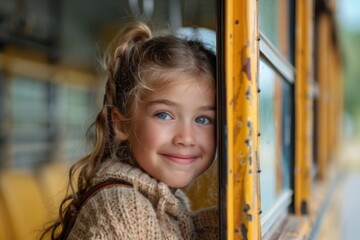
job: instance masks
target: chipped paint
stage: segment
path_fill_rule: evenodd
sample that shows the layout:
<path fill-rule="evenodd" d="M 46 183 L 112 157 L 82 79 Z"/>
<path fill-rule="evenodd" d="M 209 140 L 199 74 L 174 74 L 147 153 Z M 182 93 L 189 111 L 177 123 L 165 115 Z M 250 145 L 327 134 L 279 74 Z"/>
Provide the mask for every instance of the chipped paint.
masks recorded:
<path fill-rule="evenodd" d="M 251 100 L 251 93 L 250 88 L 249 86 L 245 94 L 246 95 L 246 99 L 249 100 Z"/>
<path fill-rule="evenodd" d="M 251 137 L 252 135 L 252 131 L 253 131 L 252 127 L 252 123 L 250 119 L 248 119 L 247 124 L 249 130 L 248 131 L 248 136 Z"/>
<path fill-rule="evenodd" d="M 261 239 L 261 228 L 259 210 L 260 212 L 259 168 L 256 154 L 258 150 L 258 119 L 259 97 L 257 79 L 259 52 L 258 46 L 257 9 L 257 1 L 242 1 L 228 0 L 226 6 L 225 23 L 226 21 L 225 57 L 226 67 L 225 65 L 226 96 L 229 101 L 227 105 L 228 143 L 228 168 L 233 170 L 232 174 L 228 174 L 227 205 L 227 240 L 253 239 L 257 240 Z"/>
<path fill-rule="evenodd" d="M 243 210 L 246 214 L 251 208 L 249 204 L 246 204 Z"/>
<path fill-rule="evenodd" d="M 245 63 L 242 68 L 242 70 L 246 75 L 247 79 L 250 81 L 252 80 L 251 71 L 251 63 L 250 58 L 247 58 Z"/>
<path fill-rule="evenodd" d="M 247 240 L 248 239 L 247 235 L 248 237 L 247 233 L 248 235 L 248 230 L 245 224 L 241 224 L 241 230 L 242 238 L 243 240 Z"/>

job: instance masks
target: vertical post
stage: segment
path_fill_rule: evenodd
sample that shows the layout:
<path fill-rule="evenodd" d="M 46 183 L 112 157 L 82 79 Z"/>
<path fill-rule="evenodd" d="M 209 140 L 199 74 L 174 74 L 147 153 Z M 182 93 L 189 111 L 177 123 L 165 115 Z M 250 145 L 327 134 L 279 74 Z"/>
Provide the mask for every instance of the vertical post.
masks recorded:
<path fill-rule="evenodd" d="M 318 35 L 317 44 L 318 54 L 317 63 L 318 69 L 317 73 L 318 89 L 317 114 L 317 154 L 318 176 L 321 180 L 325 178 L 326 170 L 326 162 L 328 158 L 328 154 L 327 153 L 329 150 L 326 143 L 329 138 L 328 125 L 328 121 L 331 117 L 328 115 L 329 97 L 327 86 L 327 83 L 329 79 L 329 72 L 328 70 L 330 57 L 329 54 L 330 45 L 329 44 L 329 35 L 330 30 L 328 22 L 328 16 L 325 14 L 320 14 L 318 22 Z"/>
<path fill-rule="evenodd" d="M 257 1 L 237 0 L 227 0 L 225 5 L 225 71 L 226 93 L 226 106 L 228 154 L 228 164 L 227 173 L 228 177 L 227 190 L 227 239 L 261 239 L 260 217 L 259 160 L 258 150 L 259 116 L 258 69 L 259 55 L 257 14 L 258 10 Z"/>
<path fill-rule="evenodd" d="M 296 31 L 295 40 L 296 38 L 295 55 L 296 78 L 295 89 L 295 169 L 295 214 L 309 214 L 309 204 L 311 195 L 312 173 L 311 175 L 312 165 L 313 127 L 312 123 L 313 115 L 313 98 L 312 89 L 313 85 L 312 52 L 312 40 L 313 0 L 296 0 Z"/>

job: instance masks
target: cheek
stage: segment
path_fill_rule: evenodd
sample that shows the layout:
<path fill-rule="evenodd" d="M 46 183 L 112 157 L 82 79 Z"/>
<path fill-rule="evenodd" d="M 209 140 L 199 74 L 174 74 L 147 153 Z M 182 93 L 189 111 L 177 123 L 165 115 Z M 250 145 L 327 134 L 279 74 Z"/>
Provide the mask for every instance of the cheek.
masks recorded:
<path fill-rule="evenodd" d="M 161 138 L 161 129 L 155 128 L 157 127 L 145 121 L 144 122 L 139 123 L 134 132 L 136 136 L 134 136 L 135 138 L 133 142 L 134 143 L 138 142 L 143 148 L 149 149 L 157 145 Z"/>
<path fill-rule="evenodd" d="M 207 131 L 206 130 L 203 134 L 203 138 L 202 136 L 203 142 L 203 147 L 204 145 L 208 153 L 213 155 L 215 154 L 216 144 L 216 138 L 215 129 Z"/>

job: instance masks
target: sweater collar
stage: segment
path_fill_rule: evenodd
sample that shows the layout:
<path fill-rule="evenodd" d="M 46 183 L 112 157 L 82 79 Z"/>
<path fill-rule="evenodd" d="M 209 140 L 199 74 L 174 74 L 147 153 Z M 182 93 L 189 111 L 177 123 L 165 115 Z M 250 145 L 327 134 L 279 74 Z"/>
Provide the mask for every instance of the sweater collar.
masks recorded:
<path fill-rule="evenodd" d="M 92 184 L 94 184 L 111 179 L 120 180 L 130 184 L 137 190 L 146 196 L 154 205 L 158 213 L 162 212 L 166 212 L 176 217 L 185 213 L 189 214 L 189 203 L 185 194 L 179 189 L 177 189 L 174 194 L 171 189 L 164 183 L 158 181 L 141 170 L 141 169 L 119 161 L 113 160 L 107 160 L 102 165 L 100 169 L 93 179 Z"/>

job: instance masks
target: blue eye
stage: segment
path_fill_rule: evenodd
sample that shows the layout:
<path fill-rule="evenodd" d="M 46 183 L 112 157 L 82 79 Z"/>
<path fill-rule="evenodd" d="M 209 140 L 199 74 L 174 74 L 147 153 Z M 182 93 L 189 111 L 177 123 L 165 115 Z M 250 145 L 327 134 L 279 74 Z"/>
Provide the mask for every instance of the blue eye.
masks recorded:
<path fill-rule="evenodd" d="M 195 122 L 201 124 L 210 124 L 211 123 L 209 119 L 210 118 L 204 117 L 199 117 L 195 119 Z"/>
<path fill-rule="evenodd" d="M 155 116 L 160 119 L 165 120 L 170 120 L 171 118 L 171 117 L 168 113 L 164 112 L 158 112 L 160 113 L 156 113 Z"/>

